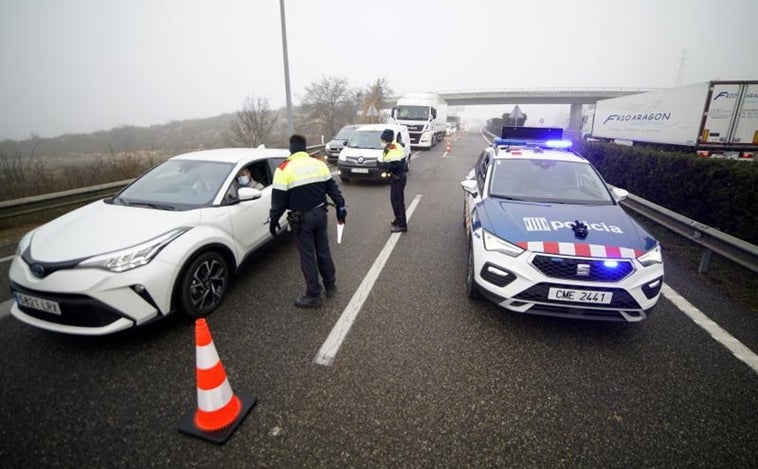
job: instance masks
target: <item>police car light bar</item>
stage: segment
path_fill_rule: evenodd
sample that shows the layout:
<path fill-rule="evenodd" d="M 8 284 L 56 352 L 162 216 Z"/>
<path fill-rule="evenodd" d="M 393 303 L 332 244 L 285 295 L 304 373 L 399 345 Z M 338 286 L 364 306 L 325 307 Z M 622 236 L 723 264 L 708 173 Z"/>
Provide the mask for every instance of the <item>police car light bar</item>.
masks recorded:
<path fill-rule="evenodd" d="M 509 127 L 502 127 L 502 137 L 493 139 L 493 146 L 528 146 L 544 148 L 567 149 L 572 146 L 572 142 L 566 140 L 562 140 L 562 129 L 558 128 Z"/>
<path fill-rule="evenodd" d="M 528 146 L 544 148 L 567 149 L 572 146 L 572 142 L 565 140 L 556 140 L 538 141 L 534 140 L 512 139 L 495 138 L 493 142 L 493 146 Z"/>

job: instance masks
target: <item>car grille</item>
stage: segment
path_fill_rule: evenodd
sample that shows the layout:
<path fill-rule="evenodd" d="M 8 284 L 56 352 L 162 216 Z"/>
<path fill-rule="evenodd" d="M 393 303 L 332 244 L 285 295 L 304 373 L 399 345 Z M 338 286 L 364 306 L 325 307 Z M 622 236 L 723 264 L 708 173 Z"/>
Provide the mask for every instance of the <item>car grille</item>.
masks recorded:
<path fill-rule="evenodd" d="M 580 314 L 582 318 L 592 319 L 599 319 L 625 321 L 626 319 L 622 316 L 618 310 L 579 308 L 572 307 L 574 308 L 550 305 L 536 305 L 534 309 L 552 316 L 558 316 L 563 315 L 575 317 Z M 625 313 L 631 317 L 640 317 L 641 313 L 638 311 L 626 311 Z"/>
<path fill-rule="evenodd" d="M 356 157 L 349 156 L 345 159 L 347 163 L 359 166 L 368 167 L 377 167 L 377 159 L 372 157 L 364 157 L 360 156 Z"/>
<path fill-rule="evenodd" d="M 425 124 L 405 124 L 407 127 L 409 132 L 413 132 L 416 133 L 422 132 Z"/>
<path fill-rule="evenodd" d="M 590 305 L 575 302 L 555 300 L 548 299 L 548 294 L 549 288 L 567 288 L 575 290 L 583 290 L 613 292 L 612 302 L 610 304 L 596 305 L 601 308 L 610 308 L 639 310 L 641 307 L 628 292 L 622 289 L 597 287 L 587 288 L 583 288 L 572 285 L 568 286 L 559 284 L 543 283 L 539 283 L 515 296 L 516 299 L 533 302 L 549 303 L 559 305 L 569 305 L 576 308 L 583 308 Z"/>
<path fill-rule="evenodd" d="M 61 315 L 53 314 L 19 305 L 20 310 L 30 316 L 47 322 L 65 325 L 85 327 L 104 327 L 124 317 L 115 310 L 91 297 L 83 295 L 39 292 L 21 287 L 13 283 L 11 290 L 56 302 L 60 305 Z"/>
<path fill-rule="evenodd" d="M 618 263 L 615 267 L 610 267 L 605 265 L 606 260 L 568 258 L 570 257 L 551 256 L 537 255 L 532 261 L 532 265 L 545 275 L 552 278 L 556 278 L 581 281 L 606 282 L 616 282 L 621 280 L 631 274 L 634 270 L 632 263 L 627 260 L 612 260 Z"/>

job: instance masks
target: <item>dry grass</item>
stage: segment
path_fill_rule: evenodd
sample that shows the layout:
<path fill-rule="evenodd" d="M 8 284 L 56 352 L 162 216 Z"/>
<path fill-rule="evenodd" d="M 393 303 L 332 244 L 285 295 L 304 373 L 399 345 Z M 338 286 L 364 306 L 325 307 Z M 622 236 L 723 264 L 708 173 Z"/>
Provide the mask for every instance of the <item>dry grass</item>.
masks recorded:
<path fill-rule="evenodd" d="M 64 157 L 39 156 L 27 157 L 18 154 L 13 157 L 0 153 L 0 201 L 10 200 L 96 185 L 105 183 L 134 178 L 146 170 L 170 156 L 163 152 L 149 151 L 111 154 L 68 155 Z"/>

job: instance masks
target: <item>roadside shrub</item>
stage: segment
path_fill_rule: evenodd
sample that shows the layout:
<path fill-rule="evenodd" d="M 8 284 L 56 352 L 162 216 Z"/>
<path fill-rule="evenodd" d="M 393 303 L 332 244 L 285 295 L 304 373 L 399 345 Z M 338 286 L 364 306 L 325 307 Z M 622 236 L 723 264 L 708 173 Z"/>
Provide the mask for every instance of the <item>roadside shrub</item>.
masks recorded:
<path fill-rule="evenodd" d="M 577 151 L 591 161 L 609 184 L 627 189 L 631 193 L 695 220 L 753 244 L 758 244 L 758 163 L 754 161 L 744 161 L 725 159 L 703 158 L 691 153 L 670 152 L 641 147 L 630 147 L 598 142 L 583 142 Z"/>

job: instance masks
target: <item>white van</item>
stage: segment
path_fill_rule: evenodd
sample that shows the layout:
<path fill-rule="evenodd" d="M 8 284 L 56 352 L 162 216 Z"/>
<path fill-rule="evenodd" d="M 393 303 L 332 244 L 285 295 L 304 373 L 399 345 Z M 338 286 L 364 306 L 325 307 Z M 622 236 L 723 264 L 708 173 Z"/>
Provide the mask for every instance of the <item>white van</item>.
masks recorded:
<path fill-rule="evenodd" d="M 353 133 L 346 145 L 340 152 L 338 159 L 338 168 L 341 180 L 347 182 L 352 179 L 373 179 L 380 180 L 384 171 L 377 166 L 384 148 L 380 140 L 381 133 L 386 129 L 392 130 L 395 135 L 394 142 L 404 147 L 406 170 L 410 170 L 411 143 L 408 129 L 405 125 L 389 124 L 368 124 L 360 127 Z"/>

